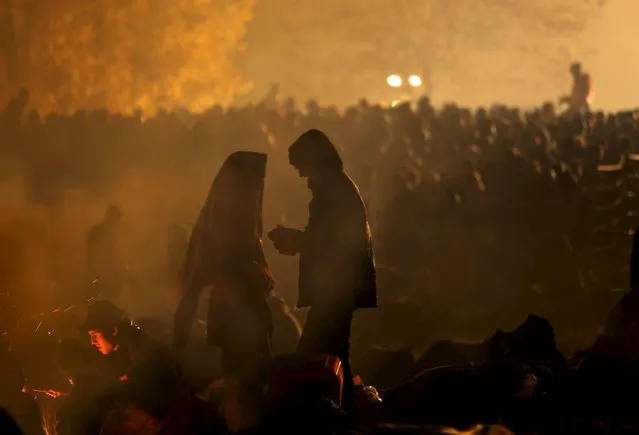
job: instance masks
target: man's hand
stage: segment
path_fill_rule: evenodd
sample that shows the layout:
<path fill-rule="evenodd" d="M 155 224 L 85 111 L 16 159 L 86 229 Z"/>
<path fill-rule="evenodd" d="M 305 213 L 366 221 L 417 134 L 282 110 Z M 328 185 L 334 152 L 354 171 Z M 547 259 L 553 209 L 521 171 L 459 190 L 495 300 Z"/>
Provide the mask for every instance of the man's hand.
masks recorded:
<path fill-rule="evenodd" d="M 286 228 L 279 225 L 268 233 L 268 237 L 273 243 L 275 248 L 280 254 L 293 256 L 300 253 L 301 249 L 301 243 L 303 232 L 295 229 Z"/>

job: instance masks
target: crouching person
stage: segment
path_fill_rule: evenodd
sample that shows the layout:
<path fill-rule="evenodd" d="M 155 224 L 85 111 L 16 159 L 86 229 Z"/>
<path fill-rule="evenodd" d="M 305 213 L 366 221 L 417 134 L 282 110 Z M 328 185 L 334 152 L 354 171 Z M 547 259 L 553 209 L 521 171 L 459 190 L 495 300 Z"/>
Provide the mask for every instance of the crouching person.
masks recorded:
<path fill-rule="evenodd" d="M 104 434 L 112 433 L 109 428 L 115 418 L 115 427 L 120 424 L 135 425 L 138 420 L 141 426 L 149 426 L 149 415 L 155 426 L 164 433 L 196 434 L 207 433 L 215 429 L 219 421 L 215 416 L 213 411 L 195 397 L 183 379 L 178 363 L 168 348 L 161 346 L 123 316 L 122 311 L 108 301 L 98 301 L 91 306 L 82 328 L 89 336 L 93 347 L 104 357 L 116 380 L 110 394 L 113 400 L 112 412 L 107 416 L 103 430 Z M 123 405 L 128 405 L 127 412 L 121 413 L 117 411 L 123 409 Z M 121 433 L 118 429 L 114 428 L 114 433 Z"/>

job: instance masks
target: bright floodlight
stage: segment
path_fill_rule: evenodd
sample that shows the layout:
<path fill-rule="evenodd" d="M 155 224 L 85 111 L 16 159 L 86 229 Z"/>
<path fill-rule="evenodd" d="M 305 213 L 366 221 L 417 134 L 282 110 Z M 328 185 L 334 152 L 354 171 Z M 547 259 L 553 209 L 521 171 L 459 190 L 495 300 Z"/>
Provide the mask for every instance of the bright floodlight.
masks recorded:
<path fill-rule="evenodd" d="M 391 75 L 387 77 L 387 84 L 392 87 L 401 87 L 402 85 L 402 78 L 398 75 Z"/>
<path fill-rule="evenodd" d="M 411 75 L 408 79 L 410 86 L 414 87 L 418 87 L 422 85 L 422 78 L 417 75 Z"/>

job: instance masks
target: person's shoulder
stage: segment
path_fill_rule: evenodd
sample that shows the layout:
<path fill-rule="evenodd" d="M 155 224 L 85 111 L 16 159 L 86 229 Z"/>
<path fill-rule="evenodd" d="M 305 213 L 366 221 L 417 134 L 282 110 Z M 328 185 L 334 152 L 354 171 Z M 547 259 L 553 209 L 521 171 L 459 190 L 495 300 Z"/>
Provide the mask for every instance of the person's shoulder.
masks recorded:
<path fill-rule="evenodd" d="M 356 197 L 360 197 L 359 189 L 354 180 L 345 172 L 341 172 L 341 173 L 335 176 L 333 181 L 333 185 L 335 188 L 336 193 L 339 193 L 341 197 L 352 198 Z"/>
<path fill-rule="evenodd" d="M 140 326 L 133 322 L 125 321 L 118 327 L 124 334 L 128 342 L 134 349 L 141 350 L 148 352 L 152 352 L 160 349 L 163 346 L 149 334 L 143 330 Z"/>
<path fill-rule="evenodd" d="M 145 360 L 156 360 L 160 359 L 167 360 L 175 360 L 174 356 L 170 348 L 166 345 L 157 340 L 150 335 L 140 329 L 136 326 L 131 325 L 128 332 L 130 339 L 130 344 L 132 347 L 132 353 L 138 357 L 136 358 L 142 362 Z"/>
<path fill-rule="evenodd" d="M 132 370 L 138 373 L 154 369 L 160 367 L 172 366 L 177 365 L 177 361 L 169 347 L 160 343 L 143 333 L 141 333 L 129 342 L 129 355 Z"/>
<path fill-rule="evenodd" d="M 364 209 L 364 203 L 359 189 L 355 182 L 348 174 L 344 173 L 342 181 L 342 193 L 341 197 L 345 202 L 358 209 Z"/>

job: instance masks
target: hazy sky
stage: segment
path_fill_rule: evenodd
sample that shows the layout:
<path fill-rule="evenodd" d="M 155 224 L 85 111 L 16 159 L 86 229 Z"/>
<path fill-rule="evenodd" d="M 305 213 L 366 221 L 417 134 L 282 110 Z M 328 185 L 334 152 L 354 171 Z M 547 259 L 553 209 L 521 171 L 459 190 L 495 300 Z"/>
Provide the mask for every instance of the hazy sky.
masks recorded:
<path fill-rule="evenodd" d="M 593 14 L 580 38 L 574 40 L 531 25 L 535 18 L 514 16 L 502 21 L 484 16 L 484 27 L 476 26 L 458 10 L 447 13 L 462 16 L 449 22 L 411 23 L 411 31 L 406 32 L 406 26 L 384 27 L 391 19 L 385 0 L 363 2 L 356 0 L 349 4 L 354 11 L 335 17 L 335 11 L 342 6 L 331 1 L 311 7 L 303 0 L 297 4 L 301 9 L 291 13 L 297 25 L 284 22 L 278 11 L 283 7 L 282 0 L 262 0 L 258 4 L 253 22 L 249 24 L 246 54 L 240 63 L 244 74 L 255 81 L 257 91 L 274 82 L 280 82 L 283 94 L 292 94 L 302 100 L 315 96 L 323 103 L 347 104 L 365 96 L 378 101 L 386 90 L 385 77 L 396 63 L 380 50 L 367 48 L 369 54 L 360 56 L 354 46 L 363 43 L 352 38 L 352 20 L 370 24 L 359 29 L 366 34 L 361 40 L 369 42 L 384 32 L 403 31 L 416 40 L 418 57 L 428 52 L 428 35 L 441 33 L 437 26 L 442 25 L 449 30 L 458 25 L 464 36 L 451 55 L 456 61 L 438 69 L 432 97 L 435 102 L 455 101 L 465 105 L 477 106 L 499 102 L 530 107 L 546 101 L 555 101 L 570 90 L 569 62 L 579 59 L 592 76 L 596 94 L 595 106 L 611 110 L 639 105 L 639 52 L 638 48 L 639 34 L 635 23 L 639 15 L 639 0 L 608 0 L 600 16 Z M 493 35 L 482 43 L 473 43 L 479 28 Z M 310 17 L 304 17 L 305 9 L 314 10 Z M 326 47 L 332 47 L 331 55 L 322 54 Z M 397 73 L 410 74 L 399 66 Z M 388 17 L 380 22 L 378 15 Z M 373 48 L 379 42 L 370 42 Z"/>
<path fill-rule="evenodd" d="M 314 97 L 324 104 L 349 105 L 364 97 L 374 101 L 389 101 L 402 97 L 401 93 L 386 86 L 386 76 L 390 74 L 430 76 L 428 93 L 436 103 L 452 101 L 471 106 L 499 103 L 531 107 L 546 101 L 556 101 L 570 90 L 569 62 L 580 60 L 592 77 L 595 91 L 595 107 L 610 110 L 639 106 L 639 32 L 636 22 L 639 17 L 639 0 L 447 0 L 258 0 L 254 2 L 246 0 L 244 13 L 230 13 L 232 20 L 218 10 L 208 14 L 204 33 L 180 19 L 179 7 L 168 22 L 163 15 L 148 17 L 146 25 L 152 29 L 161 29 L 154 20 L 172 25 L 159 34 L 167 37 L 128 37 L 123 40 L 135 42 L 126 45 L 118 35 L 135 35 L 139 28 L 133 25 L 129 32 L 111 32 L 108 47 L 124 47 L 99 54 L 103 57 L 125 59 L 128 69 L 108 60 L 106 68 L 86 53 L 88 44 L 59 19 L 58 26 L 65 31 L 61 37 L 23 38 L 39 42 L 40 51 L 29 48 L 33 74 L 25 75 L 34 102 L 41 87 L 45 95 L 39 100 L 48 101 L 47 69 L 52 63 L 49 55 L 33 56 L 33 52 L 53 53 L 56 64 L 86 80 L 66 80 L 67 92 L 91 107 L 88 90 L 106 88 L 105 92 L 93 92 L 98 105 L 121 106 L 120 101 L 133 87 L 124 83 L 144 84 L 143 97 L 151 107 L 164 100 L 183 105 L 187 102 L 204 106 L 213 99 L 213 89 L 225 97 L 227 89 L 236 89 L 237 72 L 254 84 L 254 90 L 245 100 L 260 99 L 273 83 L 280 83 L 282 94 L 294 96 L 301 102 Z M 151 59 L 145 68 L 135 70 L 128 59 L 132 53 L 140 59 Z M 147 49 L 173 50 L 168 63 L 162 56 L 147 56 Z M 226 54 L 234 52 L 239 39 L 246 50 L 237 60 Z M 581 34 L 572 30 L 577 22 L 588 26 Z M 189 0 L 192 9 L 206 10 L 195 0 Z M 52 43 L 71 48 L 67 50 L 51 49 Z M 216 94 L 214 101 L 229 101 L 233 95 L 223 98 Z M 222 27 L 221 22 L 230 27 L 224 32 L 210 31 Z M 140 80 L 141 72 L 150 71 L 148 80 Z M 209 4 L 223 7 L 223 3 L 209 0 Z M 606 5 L 596 13 L 596 2 Z M 79 44 L 68 44 L 62 36 Z M 181 66 L 174 58 L 184 59 Z"/>
<path fill-rule="evenodd" d="M 595 100 L 595 106 L 607 109 L 619 109 L 635 107 L 639 106 L 639 28 L 638 24 L 639 16 L 639 0 L 608 0 L 603 16 L 597 21 L 592 23 L 586 34 L 588 40 L 596 51 L 586 67 L 592 76 L 596 95 Z"/>

